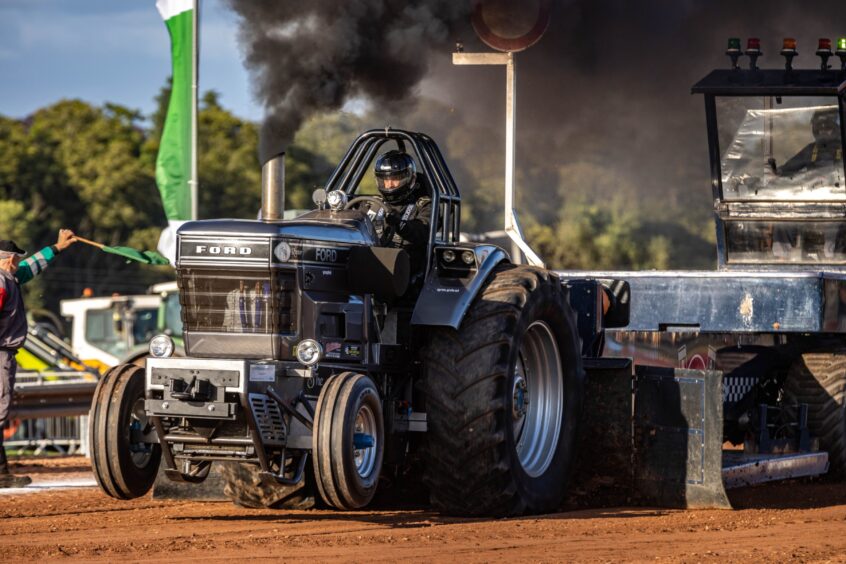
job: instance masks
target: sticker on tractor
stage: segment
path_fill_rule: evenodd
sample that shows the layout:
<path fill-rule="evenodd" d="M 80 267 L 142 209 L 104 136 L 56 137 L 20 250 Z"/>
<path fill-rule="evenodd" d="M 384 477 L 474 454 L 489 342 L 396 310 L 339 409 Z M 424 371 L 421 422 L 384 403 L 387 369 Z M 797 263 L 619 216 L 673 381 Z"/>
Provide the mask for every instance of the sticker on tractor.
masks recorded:
<path fill-rule="evenodd" d="M 249 380 L 253 382 L 275 382 L 275 365 L 251 365 L 250 367 Z"/>
<path fill-rule="evenodd" d="M 324 347 L 327 358 L 340 358 L 341 350 L 341 342 L 327 342 Z"/>

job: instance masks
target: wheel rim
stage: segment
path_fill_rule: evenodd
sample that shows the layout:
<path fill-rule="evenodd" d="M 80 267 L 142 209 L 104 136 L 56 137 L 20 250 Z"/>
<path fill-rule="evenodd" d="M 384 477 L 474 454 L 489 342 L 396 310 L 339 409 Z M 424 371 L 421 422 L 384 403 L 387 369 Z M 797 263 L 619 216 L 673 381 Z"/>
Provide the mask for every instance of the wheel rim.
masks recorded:
<path fill-rule="evenodd" d="M 374 446 L 357 449 L 354 448 L 354 456 L 357 473 L 363 478 L 368 478 L 373 471 L 376 464 L 376 457 L 379 439 L 377 432 L 376 417 L 368 405 L 362 405 L 357 412 L 355 420 L 355 433 L 368 435 L 373 438 Z"/>
<path fill-rule="evenodd" d="M 153 454 L 153 445 L 143 442 L 140 438 L 151 430 L 151 426 L 147 418 L 144 407 L 144 399 L 140 398 L 134 403 L 130 414 L 129 427 L 129 447 L 131 462 L 138 468 L 144 468 L 149 464 Z"/>
<path fill-rule="evenodd" d="M 550 465 L 556 452 L 562 426 L 564 407 L 563 372 L 555 337 L 548 325 L 542 321 L 536 321 L 529 326 L 521 344 L 512 381 L 512 409 L 513 431 L 518 459 L 524 471 L 533 478 L 542 475 Z"/>

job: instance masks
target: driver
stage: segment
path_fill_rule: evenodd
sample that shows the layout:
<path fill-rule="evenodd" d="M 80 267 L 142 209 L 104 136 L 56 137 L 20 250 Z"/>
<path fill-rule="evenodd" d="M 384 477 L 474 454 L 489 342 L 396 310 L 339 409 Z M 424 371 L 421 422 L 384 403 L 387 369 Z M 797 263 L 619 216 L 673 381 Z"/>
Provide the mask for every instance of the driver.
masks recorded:
<path fill-rule="evenodd" d="M 840 140 L 840 131 L 838 113 L 835 108 L 828 108 L 815 111 L 811 119 L 811 125 L 814 141 L 810 143 L 785 163 L 782 167 L 777 170 L 778 175 L 791 175 L 804 169 L 820 166 L 830 166 L 835 163 L 842 160 L 842 148 Z"/>
<path fill-rule="evenodd" d="M 431 200 L 424 185 L 424 178 L 417 174 L 415 162 L 411 156 L 401 150 L 392 150 L 379 156 L 375 163 L 375 174 L 377 186 L 385 206 L 385 225 L 381 237 L 382 246 L 405 249 L 409 254 L 411 261 L 412 282 L 422 274 L 425 267 L 427 246 L 429 239 L 429 227 L 432 207 Z"/>

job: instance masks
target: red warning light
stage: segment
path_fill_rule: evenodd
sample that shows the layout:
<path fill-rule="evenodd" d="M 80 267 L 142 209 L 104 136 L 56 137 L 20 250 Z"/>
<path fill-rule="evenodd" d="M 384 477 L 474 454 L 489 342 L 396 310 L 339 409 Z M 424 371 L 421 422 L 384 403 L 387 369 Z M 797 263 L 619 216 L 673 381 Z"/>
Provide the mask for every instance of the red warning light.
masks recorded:
<path fill-rule="evenodd" d="M 832 56 L 831 45 L 831 40 L 828 38 L 820 38 L 818 42 L 818 47 L 816 53 L 816 55 L 820 57 L 821 61 L 821 71 L 827 71 L 830 67 L 827 63 L 828 59 Z"/>
<path fill-rule="evenodd" d="M 784 38 L 783 41 L 783 45 L 782 50 L 796 50 L 797 44 L 796 39 L 794 38 Z"/>
<path fill-rule="evenodd" d="M 747 47 L 745 53 L 749 58 L 749 69 L 754 71 L 758 69 L 757 64 L 757 60 L 762 54 L 760 47 L 760 39 L 756 37 L 751 37 L 747 39 Z"/>

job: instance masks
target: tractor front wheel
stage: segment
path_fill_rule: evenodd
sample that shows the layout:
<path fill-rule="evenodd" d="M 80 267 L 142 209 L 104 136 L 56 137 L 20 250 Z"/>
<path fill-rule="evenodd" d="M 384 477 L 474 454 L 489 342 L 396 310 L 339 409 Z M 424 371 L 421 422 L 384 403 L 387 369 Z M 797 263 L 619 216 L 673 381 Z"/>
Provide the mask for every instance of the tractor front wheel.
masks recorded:
<path fill-rule="evenodd" d="M 130 499 L 145 495 L 151 488 L 156 478 L 161 456 L 161 447 L 155 440 L 152 424 L 145 415 L 144 402 L 145 382 L 144 369 L 132 364 L 123 364 L 112 368 L 102 377 L 95 391 L 89 418 L 89 435 L 92 465 L 95 477 L 101 489 L 113 498 Z"/>
<path fill-rule="evenodd" d="M 368 375 L 345 372 L 331 377 L 323 386 L 316 405 L 313 432 L 313 462 L 314 474 L 321 497 L 329 506 L 339 509 L 358 509 L 367 506 L 375 495 L 382 467 L 385 438 L 381 399 L 376 385 Z"/>

